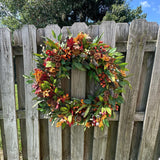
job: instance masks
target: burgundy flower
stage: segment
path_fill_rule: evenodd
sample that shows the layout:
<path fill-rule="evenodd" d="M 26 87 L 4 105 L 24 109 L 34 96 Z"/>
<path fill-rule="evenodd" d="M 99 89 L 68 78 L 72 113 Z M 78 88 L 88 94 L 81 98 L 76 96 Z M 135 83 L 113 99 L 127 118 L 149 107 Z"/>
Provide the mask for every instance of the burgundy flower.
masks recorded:
<path fill-rule="evenodd" d="M 67 47 L 70 47 L 71 50 L 73 48 L 74 40 L 73 42 L 73 37 L 69 39 L 67 39 Z"/>

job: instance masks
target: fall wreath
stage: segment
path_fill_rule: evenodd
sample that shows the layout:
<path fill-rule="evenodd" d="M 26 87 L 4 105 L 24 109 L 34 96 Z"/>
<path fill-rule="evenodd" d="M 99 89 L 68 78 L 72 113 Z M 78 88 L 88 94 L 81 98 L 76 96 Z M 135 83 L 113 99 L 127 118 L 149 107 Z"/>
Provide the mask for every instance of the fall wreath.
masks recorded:
<path fill-rule="evenodd" d="M 44 113 L 49 115 L 50 121 L 55 122 L 57 127 L 62 126 L 63 129 L 67 125 L 82 125 L 85 127 L 98 126 L 103 129 L 104 125 L 109 126 L 108 117 L 114 117 L 114 112 L 118 111 L 119 107 L 123 101 L 122 93 L 126 84 L 129 85 L 129 82 L 125 79 L 126 77 L 125 71 L 128 71 L 125 67 L 126 63 L 122 62 L 124 55 L 116 51 L 116 48 L 112 48 L 100 41 L 101 37 L 97 37 L 92 41 L 90 36 L 86 34 L 81 32 L 75 37 L 70 36 L 64 41 L 62 41 L 62 34 L 59 34 L 57 38 L 53 30 L 52 32 L 53 36 L 59 42 L 56 42 L 46 37 L 45 46 L 42 50 L 42 53 L 38 54 L 35 54 L 36 58 L 37 66 L 34 70 L 29 76 L 25 76 L 25 78 L 30 78 L 26 81 L 29 83 L 35 83 L 32 85 L 34 94 L 37 96 L 33 99 L 38 101 L 38 110 Z M 95 81 L 97 87 L 94 95 L 87 95 L 86 99 L 79 99 L 74 97 L 70 97 L 68 93 L 64 93 L 64 92 L 60 85 L 63 78 L 70 78 L 70 69 L 77 69 L 83 71 L 87 71 L 89 78 Z"/>

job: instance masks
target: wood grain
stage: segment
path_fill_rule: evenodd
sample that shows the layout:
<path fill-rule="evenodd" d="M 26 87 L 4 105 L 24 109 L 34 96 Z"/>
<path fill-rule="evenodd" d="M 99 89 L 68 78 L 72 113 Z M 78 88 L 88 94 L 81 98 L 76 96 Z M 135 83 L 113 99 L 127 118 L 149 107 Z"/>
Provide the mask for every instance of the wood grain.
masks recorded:
<path fill-rule="evenodd" d="M 144 121 L 142 138 L 138 159 L 139 160 L 143 159 L 148 160 L 153 159 L 154 153 L 154 149 L 156 142 L 156 140 L 158 133 L 160 122 L 160 98 L 159 100 L 160 92 L 160 65 L 159 61 L 160 57 L 160 29 L 159 32 L 157 40 L 157 44 L 154 61 L 150 87 L 149 92 L 147 103 L 146 112 Z"/>
<path fill-rule="evenodd" d="M 147 36 L 148 23 L 144 20 L 133 20 L 130 26 L 128 43 L 127 47 L 127 51 L 126 62 L 128 63 L 127 67 L 130 71 L 129 75 L 130 73 L 134 75 L 128 78 L 128 79 L 132 86 L 132 90 L 129 89 L 129 87 L 126 87 L 126 93 L 124 96 L 125 102 L 121 105 L 118 132 L 117 146 L 116 151 L 116 156 L 115 160 L 128 160 L 129 158 L 130 149 L 131 145 L 132 135 L 134 123 L 134 117 L 136 106 L 140 81 L 142 66 L 144 54 L 144 50 L 146 42 Z"/>
<path fill-rule="evenodd" d="M 84 131 L 82 126 L 73 126 L 75 127 L 71 127 L 71 160 L 81 160 L 83 159 L 84 151 Z M 81 71 L 72 69 L 71 74 L 71 97 L 84 98 L 85 98 L 86 92 L 86 72 Z M 70 30 L 74 37 L 80 32 L 88 33 L 88 26 L 84 23 L 74 23 L 71 28 L 71 30 Z"/>
<path fill-rule="evenodd" d="M 50 159 L 59 160 L 63 159 L 62 158 L 62 131 L 61 127 L 56 128 L 56 123 L 52 125 L 51 124 L 48 120 L 49 134 L 49 145 Z M 52 30 L 56 33 L 57 37 L 59 35 L 61 31 L 59 26 L 57 25 L 47 25 L 45 29 L 45 37 L 47 37 L 51 39 L 56 41 L 52 35 Z"/>
<path fill-rule="evenodd" d="M 83 159 L 84 151 L 84 131 L 83 126 L 75 126 L 71 127 L 71 160 L 81 160 Z M 71 77 L 71 97 L 75 97 L 80 98 L 80 99 L 85 98 L 86 90 L 86 73 L 85 71 L 81 71 L 76 69 L 74 71 L 72 68 Z"/>
<path fill-rule="evenodd" d="M 25 101 L 26 119 L 27 146 L 28 159 L 40 160 L 40 153 L 39 134 L 39 127 L 38 112 L 36 107 L 34 108 L 31 107 L 36 103 L 32 101 L 32 99 L 34 96 L 33 92 L 32 94 L 32 89 L 31 85 L 24 83 L 25 89 Z M 23 48 L 23 55 L 24 69 L 24 73 L 25 75 L 29 75 L 30 73 L 36 66 L 34 59 L 33 53 L 36 53 L 37 51 L 36 36 L 36 28 L 32 25 L 25 25 L 22 29 Z"/>
<path fill-rule="evenodd" d="M 7 151 L 5 138 L 4 127 L 3 116 L 2 114 L 2 119 L 0 119 L 0 124 L 1 136 L 0 134 L 2 142 L 3 156 L 4 160 L 7 160 Z M 0 108 L 2 111 L 2 107 L 1 96 L 1 86 L 0 88 Z M 0 71 L 1 72 L 1 69 Z M 1 73 L 0 74 L 1 76 Z"/>
<path fill-rule="evenodd" d="M 71 128 L 67 125 L 62 131 L 62 159 L 65 160 L 70 160 L 71 158 Z M 71 79 L 63 78 L 65 79 L 62 79 L 61 83 L 61 87 L 64 91 L 64 92 L 69 94 L 70 96 L 71 94 Z M 63 27 L 61 30 L 62 35 L 62 39 L 65 40 L 68 36 L 68 29 L 71 27 Z M 71 78 L 71 73 L 69 73 L 70 75 Z"/>
<path fill-rule="evenodd" d="M 92 160 L 93 143 L 94 128 L 95 127 L 90 127 L 92 128 L 87 128 L 85 132 L 84 133 L 84 153 L 83 160 Z M 86 89 L 87 95 L 94 95 L 95 93 L 95 88 L 96 84 L 94 80 L 93 79 L 89 79 L 88 73 L 87 76 Z M 92 25 L 88 27 L 89 31 L 89 34 L 92 40 L 98 35 L 99 31 L 99 26 L 97 25 Z"/>
<path fill-rule="evenodd" d="M 92 156 L 93 160 L 105 160 L 106 158 L 106 153 L 107 149 L 108 151 L 112 148 L 107 148 L 107 143 L 108 129 L 106 126 L 102 132 L 98 127 L 95 127 L 94 130 L 93 148 L 93 151 Z M 116 23 L 112 21 L 107 21 L 109 22 L 103 22 L 99 27 L 99 37 L 102 33 L 103 35 L 101 40 L 105 43 L 113 47 L 115 47 L 116 30 Z M 115 137 L 109 137 L 113 140 L 115 140 Z M 110 122 L 110 125 L 115 125 L 115 123 L 111 124 Z"/>
<path fill-rule="evenodd" d="M 18 139 L 17 129 L 16 114 L 15 96 L 14 81 L 13 62 L 13 58 L 11 42 L 11 37 L 10 30 L 7 28 L 0 28 L 0 63 L 1 73 L 0 77 L 1 87 L 1 102 L 3 111 L 4 129 L 6 143 L 7 153 L 7 159 L 10 160 L 19 160 L 19 156 Z"/>

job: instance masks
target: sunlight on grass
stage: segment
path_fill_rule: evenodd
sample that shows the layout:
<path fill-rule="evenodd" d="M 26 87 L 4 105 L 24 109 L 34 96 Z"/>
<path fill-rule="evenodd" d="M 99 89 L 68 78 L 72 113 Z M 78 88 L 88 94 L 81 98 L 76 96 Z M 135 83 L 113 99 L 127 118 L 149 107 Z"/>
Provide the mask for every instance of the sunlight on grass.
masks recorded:
<path fill-rule="evenodd" d="M 21 138 L 20 124 L 20 120 L 18 118 L 17 120 L 17 125 L 18 137 L 19 147 L 20 153 L 22 151 Z M 17 84 L 15 84 L 15 94 L 16 106 L 16 110 L 18 110 L 19 109 L 18 104 L 18 91 Z"/>

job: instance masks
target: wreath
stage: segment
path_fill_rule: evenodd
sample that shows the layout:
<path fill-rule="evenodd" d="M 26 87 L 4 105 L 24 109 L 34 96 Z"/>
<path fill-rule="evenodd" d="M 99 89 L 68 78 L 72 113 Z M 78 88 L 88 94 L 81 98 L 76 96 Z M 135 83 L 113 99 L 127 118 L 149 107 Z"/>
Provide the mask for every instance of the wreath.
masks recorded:
<path fill-rule="evenodd" d="M 83 125 L 85 128 L 93 126 L 99 126 L 102 130 L 106 124 L 106 126 L 110 126 L 109 125 L 108 117 L 114 118 L 114 112 L 118 111 L 121 104 L 124 100 L 122 96 L 122 92 L 124 92 L 124 88 L 125 84 L 130 85 L 128 81 L 125 78 L 127 77 L 125 71 L 129 71 L 125 67 L 127 63 L 121 62 L 124 58 L 123 54 L 116 51 L 116 48 L 112 48 L 108 45 L 105 44 L 100 40 L 102 36 L 96 38 L 92 41 L 90 35 L 81 32 L 75 37 L 70 36 L 64 41 L 62 41 L 62 34 L 59 34 L 56 42 L 46 37 L 45 45 L 42 49 L 42 53 L 38 54 L 34 54 L 36 57 L 37 66 L 34 70 L 29 76 L 24 77 L 29 79 L 26 81 L 29 83 L 34 83 L 32 86 L 36 97 L 32 99 L 37 100 L 36 106 L 38 103 L 38 110 L 44 113 L 49 115 L 50 121 L 55 122 L 57 127 L 62 126 L 63 129 L 66 125 Z M 89 78 L 95 81 L 96 85 L 96 89 L 94 95 L 87 95 L 85 99 L 79 99 L 74 97 L 70 97 L 68 93 L 65 93 L 61 87 L 61 80 L 64 78 L 70 78 L 70 73 L 71 69 L 77 69 L 83 71 L 87 71 Z M 53 37 L 56 39 L 56 34 L 52 30 Z"/>

